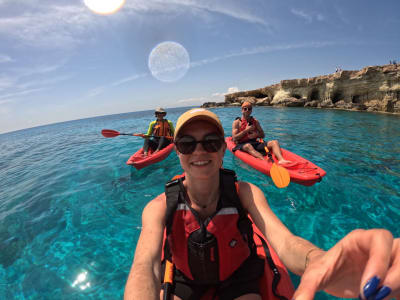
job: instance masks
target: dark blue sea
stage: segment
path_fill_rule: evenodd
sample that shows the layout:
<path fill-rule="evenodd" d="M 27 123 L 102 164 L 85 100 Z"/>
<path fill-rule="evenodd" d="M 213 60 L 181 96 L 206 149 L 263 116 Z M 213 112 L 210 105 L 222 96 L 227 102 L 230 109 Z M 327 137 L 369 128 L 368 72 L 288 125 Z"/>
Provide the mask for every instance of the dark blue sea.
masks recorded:
<path fill-rule="evenodd" d="M 174 152 L 166 160 L 138 171 L 124 163 L 144 143 L 140 137 L 124 136 L 106 139 L 100 133 L 102 129 L 112 129 L 127 133 L 145 132 L 150 121 L 154 118 L 152 110 L 72 121 L 33 128 L 0 135 L 0 299 L 121 299 L 141 226 L 141 213 L 146 203 L 163 191 L 165 182 L 182 171 Z M 263 190 L 273 210 L 294 233 L 310 240 L 326 250 L 354 228 L 370 228 L 377 227 L 389 229 L 395 236 L 400 236 L 400 116 L 331 110 L 257 107 L 254 112 L 265 130 L 268 139 L 278 139 L 283 147 L 302 156 L 323 168 L 328 173 L 322 181 L 311 188 L 291 183 L 287 189 L 276 189 L 270 178 L 248 167 L 227 151 L 223 167 L 234 169 L 240 179 L 254 183 Z M 233 118 L 241 114 L 239 108 L 220 108 L 214 110 L 220 117 L 227 133 L 230 134 Z M 169 109 L 167 117 L 174 122 L 186 108 Z M 319 293 L 316 299 L 334 299 L 324 293 Z M 294 284 L 298 284 L 298 278 L 293 276 Z"/>

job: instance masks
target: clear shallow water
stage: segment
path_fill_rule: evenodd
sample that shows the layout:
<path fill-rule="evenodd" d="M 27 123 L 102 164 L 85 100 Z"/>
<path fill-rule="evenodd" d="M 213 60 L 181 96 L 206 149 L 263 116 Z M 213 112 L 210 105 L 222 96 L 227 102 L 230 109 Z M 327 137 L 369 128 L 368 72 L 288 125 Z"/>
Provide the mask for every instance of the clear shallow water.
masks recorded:
<path fill-rule="evenodd" d="M 131 264 L 141 224 L 141 212 L 147 202 L 163 191 L 163 183 L 181 171 L 177 157 L 173 152 L 165 161 L 138 171 L 124 164 L 131 154 L 142 145 L 143 141 L 140 137 L 121 136 L 108 139 L 102 137 L 100 130 L 106 128 L 128 133 L 144 132 L 153 117 L 153 111 L 148 111 L 67 122 L 0 135 L 0 299 L 121 299 L 125 283 Z M 252 182 L 263 190 L 274 211 L 293 232 L 326 249 L 354 228 L 382 227 L 391 230 L 395 236 L 400 236 L 398 221 L 400 217 L 400 117 L 396 116 L 353 112 L 289 108 L 278 109 L 257 107 L 253 113 L 260 121 L 269 139 L 278 139 L 282 146 L 312 161 L 328 172 L 322 182 L 310 187 L 293 184 L 282 190 L 275 188 L 270 178 L 249 168 L 227 151 L 223 165 L 237 172 L 239 179 Z M 219 115 L 229 135 L 233 119 L 241 113 L 238 108 L 221 108 L 213 110 Z M 168 118 L 174 122 L 185 109 L 168 110 Z M 329 299 L 334 298 L 319 292 L 316 299 Z"/>

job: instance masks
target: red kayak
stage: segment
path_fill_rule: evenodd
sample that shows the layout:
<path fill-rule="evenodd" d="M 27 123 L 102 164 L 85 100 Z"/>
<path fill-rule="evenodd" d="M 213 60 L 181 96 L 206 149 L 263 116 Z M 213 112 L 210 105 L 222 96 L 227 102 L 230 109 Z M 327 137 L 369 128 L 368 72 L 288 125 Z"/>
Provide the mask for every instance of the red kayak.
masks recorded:
<path fill-rule="evenodd" d="M 173 143 L 172 143 L 167 146 L 156 153 L 154 153 L 150 148 L 148 154 L 145 158 L 143 155 L 143 148 L 140 149 L 130 157 L 126 163 L 126 164 L 134 166 L 138 170 L 150 165 L 158 162 L 163 160 L 170 154 L 173 149 L 174 145 Z"/>
<path fill-rule="evenodd" d="M 320 182 L 326 174 L 324 170 L 311 162 L 303 158 L 302 157 L 282 148 L 281 147 L 282 154 L 285 159 L 294 163 L 287 165 L 280 165 L 288 170 L 292 182 L 307 186 L 313 186 L 316 182 Z M 265 156 L 266 160 L 261 160 L 241 150 L 234 151 L 234 155 L 253 168 L 269 176 L 270 176 L 270 171 L 272 164 L 271 160 L 267 159 L 269 157 Z M 232 141 L 232 137 L 227 137 L 226 141 L 228 149 L 232 152 L 232 149 L 237 145 Z M 277 160 L 273 154 L 273 157 L 277 163 Z"/>

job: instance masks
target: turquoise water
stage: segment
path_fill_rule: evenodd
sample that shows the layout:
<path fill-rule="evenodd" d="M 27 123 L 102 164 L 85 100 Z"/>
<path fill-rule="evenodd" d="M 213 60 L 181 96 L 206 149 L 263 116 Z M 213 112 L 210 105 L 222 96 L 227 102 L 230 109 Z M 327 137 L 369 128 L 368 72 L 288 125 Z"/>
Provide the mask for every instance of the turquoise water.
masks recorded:
<path fill-rule="evenodd" d="M 139 171 L 125 165 L 125 160 L 143 144 L 140 137 L 124 136 L 107 139 L 100 134 L 101 129 L 107 128 L 129 133 L 145 131 L 153 116 L 153 111 L 147 111 L 74 121 L 39 127 L 0 135 L 0 299 L 121 299 L 125 283 L 131 264 L 141 224 L 141 212 L 146 203 L 163 191 L 163 183 L 181 171 L 176 155 L 172 153 L 165 161 Z M 322 182 L 310 187 L 292 184 L 287 189 L 277 189 L 269 178 L 251 169 L 227 152 L 224 162 L 224 167 L 236 170 L 239 178 L 256 184 L 263 190 L 274 211 L 293 232 L 326 249 L 354 228 L 382 227 L 391 230 L 395 236 L 400 236 L 398 224 L 400 213 L 400 116 L 340 111 L 288 108 L 277 109 L 257 107 L 253 113 L 260 121 L 269 139 L 278 139 L 282 146 L 312 161 L 328 172 Z M 231 122 L 240 112 L 238 108 L 220 108 L 213 110 L 220 116 L 226 131 L 230 133 Z M 170 109 L 167 116 L 174 122 L 185 109 Z M 319 292 L 317 299 L 334 298 Z"/>

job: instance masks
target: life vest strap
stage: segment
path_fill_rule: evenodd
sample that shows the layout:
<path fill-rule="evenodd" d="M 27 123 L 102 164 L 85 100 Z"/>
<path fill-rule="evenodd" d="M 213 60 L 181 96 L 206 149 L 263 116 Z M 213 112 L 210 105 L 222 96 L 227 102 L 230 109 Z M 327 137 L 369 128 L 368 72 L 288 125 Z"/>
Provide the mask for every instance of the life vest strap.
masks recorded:
<path fill-rule="evenodd" d="M 273 273 L 272 290 L 274 296 L 281 300 L 288 300 L 287 298 L 281 295 L 277 292 L 277 288 L 281 278 L 281 275 L 273 260 L 268 246 L 266 242 L 262 236 L 257 233 L 257 235 L 259 238 L 262 244 L 265 254 L 269 266 Z"/>
<path fill-rule="evenodd" d="M 167 207 L 165 219 L 166 232 L 167 236 L 170 234 L 172 228 L 173 216 L 177 208 L 180 196 L 183 196 L 181 191 L 183 186 L 182 180 L 183 177 L 176 179 L 168 182 L 165 186 L 165 193 L 167 201 L 166 202 Z"/>

